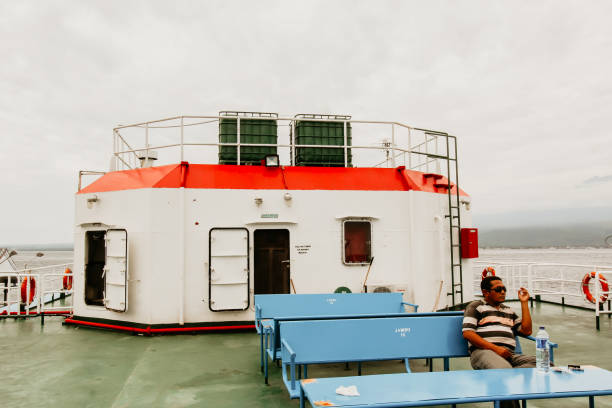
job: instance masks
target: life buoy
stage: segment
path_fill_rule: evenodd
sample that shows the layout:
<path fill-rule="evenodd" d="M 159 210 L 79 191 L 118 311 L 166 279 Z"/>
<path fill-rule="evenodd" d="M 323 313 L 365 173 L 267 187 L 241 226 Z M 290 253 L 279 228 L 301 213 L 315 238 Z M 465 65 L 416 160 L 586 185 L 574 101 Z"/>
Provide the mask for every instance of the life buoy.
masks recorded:
<path fill-rule="evenodd" d="M 69 276 L 64 276 L 62 281 L 64 290 L 71 290 L 72 288 L 73 277 L 71 276 L 72 272 L 70 268 L 66 268 L 65 270 L 65 274 L 69 274 Z"/>
<path fill-rule="evenodd" d="M 494 268 L 490 266 L 487 267 L 482 270 L 482 279 L 486 278 L 488 276 L 495 276 L 496 274 L 496 272 Z"/>
<path fill-rule="evenodd" d="M 596 303 L 594 296 L 591 293 L 589 287 L 589 283 L 592 278 L 596 278 L 596 272 L 594 271 L 589 273 L 588 273 L 583 277 L 581 285 L 583 293 L 588 301 L 592 303 Z M 602 274 L 598 274 L 598 280 L 601 286 L 602 292 L 608 292 L 609 290 L 608 282 Z M 604 302 L 608 299 L 607 293 L 603 293 L 600 298 L 600 302 Z"/>
<path fill-rule="evenodd" d="M 21 291 L 21 302 L 24 303 L 31 303 L 33 299 L 36 292 L 36 281 L 33 277 L 29 276 L 31 277 L 27 277 L 22 281 L 21 288 L 20 293 Z M 30 282 L 29 285 L 29 299 L 27 296 L 27 291 L 28 281 Z"/>

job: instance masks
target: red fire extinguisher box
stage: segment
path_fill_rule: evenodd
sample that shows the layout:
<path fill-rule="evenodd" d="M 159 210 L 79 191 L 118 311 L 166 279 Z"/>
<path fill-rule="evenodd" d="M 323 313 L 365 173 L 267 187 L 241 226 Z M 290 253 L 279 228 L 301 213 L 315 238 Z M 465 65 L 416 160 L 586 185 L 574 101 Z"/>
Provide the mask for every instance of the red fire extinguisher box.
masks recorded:
<path fill-rule="evenodd" d="M 478 258 L 478 229 L 474 228 L 461 228 L 461 258 Z"/>

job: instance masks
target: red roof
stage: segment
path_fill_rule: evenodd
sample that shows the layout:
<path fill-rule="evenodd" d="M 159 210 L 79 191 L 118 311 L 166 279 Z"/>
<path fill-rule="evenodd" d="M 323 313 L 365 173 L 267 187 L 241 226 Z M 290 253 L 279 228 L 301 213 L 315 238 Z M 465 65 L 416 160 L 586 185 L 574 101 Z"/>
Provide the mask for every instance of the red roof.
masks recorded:
<path fill-rule="evenodd" d="M 446 194 L 446 179 L 440 176 L 407 170 L 402 167 L 394 168 L 356 168 L 334 167 L 276 167 L 198 164 L 181 163 L 156 167 L 119 171 L 107 173 L 77 193 L 88 193 L 153 188 L 177 188 L 181 187 L 197 189 L 245 189 L 266 190 L 270 189 L 283 190 L 344 190 L 367 191 L 407 191 L 412 190 Z M 467 196 L 461 189 L 459 194 Z M 452 192 L 456 190 L 453 185 Z"/>

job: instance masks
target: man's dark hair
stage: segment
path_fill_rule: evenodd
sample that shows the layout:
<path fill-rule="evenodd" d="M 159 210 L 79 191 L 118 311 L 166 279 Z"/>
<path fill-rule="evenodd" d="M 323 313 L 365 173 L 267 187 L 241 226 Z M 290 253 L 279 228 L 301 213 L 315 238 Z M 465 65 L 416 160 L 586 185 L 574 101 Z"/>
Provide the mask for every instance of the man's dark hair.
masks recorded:
<path fill-rule="evenodd" d="M 488 276 L 481 280 L 481 290 L 485 290 L 490 291 L 490 290 L 492 286 L 492 281 L 499 280 L 501 281 L 501 278 L 497 276 Z"/>

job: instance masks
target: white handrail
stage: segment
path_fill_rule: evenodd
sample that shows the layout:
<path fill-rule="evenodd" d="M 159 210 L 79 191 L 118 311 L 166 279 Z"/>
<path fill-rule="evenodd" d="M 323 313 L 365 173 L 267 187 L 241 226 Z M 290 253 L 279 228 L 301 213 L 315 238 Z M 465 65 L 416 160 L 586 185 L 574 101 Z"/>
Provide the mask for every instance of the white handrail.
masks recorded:
<path fill-rule="evenodd" d="M 473 268 L 475 279 L 474 286 L 479 288 L 482 266 L 494 266 L 496 270 L 496 275 L 502 277 L 508 287 L 507 294 L 507 300 L 517 300 L 518 287 L 526 287 L 532 296 L 545 296 L 555 299 L 557 303 L 565 304 L 565 297 L 584 299 L 582 303 L 574 304 L 574 306 L 593 308 L 597 320 L 601 314 L 612 314 L 612 295 L 611 284 L 605 292 L 601 285 L 602 281 L 600 276 L 612 283 L 612 265 L 593 265 L 562 263 L 514 262 L 497 262 L 475 261 Z M 583 278 L 595 271 L 593 298 L 596 300 L 594 304 L 587 301 L 582 291 Z M 476 289 L 474 294 L 480 296 L 480 291 Z M 602 303 L 602 298 L 607 300 Z"/>
<path fill-rule="evenodd" d="M 63 277 L 69 277 L 73 280 L 73 273 L 55 272 L 72 266 L 73 262 L 18 270 L 14 272 L 0 272 L 0 279 L 7 281 L 0 288 L 0 317 L 25 316 L 41 316 L 47 311 L 65 311 L 72 314 L 73 308 L 72 304 L 59 307 L 45 306 L 55 300 L 55 294 L 66 297 L 72 295 L 72 289 L 63 289 Z M 22 301 L 22 286 L 25 282 L 26 303 Z M 32 283 L 34 281 L 32 301 L 28 301 Z"/>
<path fill-rule="evenodd" d="M 138 161 L 131 163 L 138 152 L 148 152 L 153 149 L 180 149 L 176 159 L 185 160 L 185 147 L 237 147 L 232 161 L 236 159 L 235 164 L 240 165 L 241 147 L 277 147 L 277 154 L 282 155 L 281 163 L 296 164 L 296 150 L 303 148 L 330 149 L 343 149 L 344 166 L 357 166 L 378 167 L 384 164 L 395 166 L 402 164 L 410 169 L 414 168 L 429 167 L 440 160 L 446 160 L 454 155 L 450 152 L 440 153 L 442 138 L 456 138 L 448 133 L 414 127 L 397 121 L 354 120 L 347 116 L 322 115 L 286 117 L 280 116 L 245 116 L 241 113 L 234 115 L 224 113 L 219 115 L 184 115 L 118 126 L 113 129 L 113 163 L 123 169 L 132 169 L 139 166 Z M 223 143 L 218 140 L 218 134 L 197 131 L 196 136 L 184 134 L 188 127 L 214 125 L 225 119 L 232 119 L 236 121 L 236 136 L 240 135 L 241 120 L 258 119 L 275 120 L 277 127 L 288 127 L 288 135 L 278 135 L 279 138 L 287 138 L 287 142 L 269 144 L 259 143 L 244 143 L 238 136 L 235 143 Z M 331 122 L 343 124 L 343 141 L 336 145 L 297 144 L 295 123 L 300 122 Z M 384 133 L 389 131 L 391 143 L 374 146 L 348 142 L 350 125 L 374 125 L 383 128 Z M 353 130 L 351 137 L 379 137 L 379 130 L 367 131 L 357 134 Z M 382 161 L 368 153 L 355 156 L 356 151 L 378 151 L 387 157 Z M 140 130 L 136 134 L 138 143 L 128 143 L 128 134 L 123 134 L 133 129 Z M 204 163 L 213 161 L 210 149 L 208 159 L 198 156 Z M 166 156 L 164 163 L 169 164 L 178 162 Z M 164 141 L 155 140 L 160 134 Z M 177 132 L 169 136 L 165 131 Z M 154 136 L 152 130 L 157 132 Z"/>

